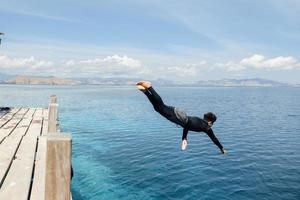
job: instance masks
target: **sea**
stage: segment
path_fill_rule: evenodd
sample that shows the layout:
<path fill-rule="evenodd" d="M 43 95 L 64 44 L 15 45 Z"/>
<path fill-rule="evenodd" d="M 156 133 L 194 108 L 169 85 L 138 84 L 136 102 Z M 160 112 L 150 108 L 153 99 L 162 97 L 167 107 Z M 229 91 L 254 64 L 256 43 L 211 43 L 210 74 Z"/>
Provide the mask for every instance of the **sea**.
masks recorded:
<path fill-rule="evenodd" d="M 0 106 L 21 107 L 47 107 L 51 93 L 58 96 L 60 125 L 63 132 L 72 134 L 72 143 L 74 176 L 72 182 L 72 194 L 74 200 L 160 200 L 173 199 L 188 200 L 192 199 L 231 200 L 300 200 L 300 88 L 286 87 L 154 87 L 166 104 L 182 108 L 190 115 L 202 117 L 204 113 L 211 111 L 215 113 L 218 118 L 213 127 L 214 132 L 222 144 L 228 151 L 228 155 L 222 155 L 206 134 L 190 132 L 188 136 L 188 148 L 184 152 L 180 149 L 182 129 L 168 121 L 155 112 L 145 95 L 133 86 L 120 87 L 116 86 L 88 86 L 0 85 Z"/>

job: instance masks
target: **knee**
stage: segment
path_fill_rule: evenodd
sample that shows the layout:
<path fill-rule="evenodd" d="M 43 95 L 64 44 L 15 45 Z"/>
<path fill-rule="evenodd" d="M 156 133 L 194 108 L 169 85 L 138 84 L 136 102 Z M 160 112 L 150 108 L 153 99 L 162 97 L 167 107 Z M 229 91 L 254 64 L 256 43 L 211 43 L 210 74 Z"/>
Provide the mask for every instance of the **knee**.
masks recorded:
<path fill-rule="evenodd" d="M 165 109 L 164 105 L 158 105 L 154 106 L 155 111 L 159 112 L 160 114 L 165 113 Z"/>

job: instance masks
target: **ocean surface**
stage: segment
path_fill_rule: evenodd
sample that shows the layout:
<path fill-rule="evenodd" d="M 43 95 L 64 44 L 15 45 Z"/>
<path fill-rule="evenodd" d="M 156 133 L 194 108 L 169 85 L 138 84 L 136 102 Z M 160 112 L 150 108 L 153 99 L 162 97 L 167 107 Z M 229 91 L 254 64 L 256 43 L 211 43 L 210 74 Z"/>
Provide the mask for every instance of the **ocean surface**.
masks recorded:
<path fill-rule="evenodd" d="M 156 89 L 167 104 L 185 109 L 188 114 L 202 117 L 204 112 L 213 111 L 218 117 L 213 129 L 222 144 L 228 151 L 228 155 L 222 155 L 218 149 L 204 133 L 191 133 L 188 136 L 189 145 L 187 151 L 180 151 L 182 129 L 171 123 L 155 112 L 145 96 L 134 87 L 74 86 L 30 86 L 0 85 L 0 106 L 22 106 L 47 107 L 50 93 L 58 95 L 60 124 L 63 131 L 72 133 L 73 139 L 73 164 L 75 175 L 72 182 L 73 200 L 112 200 L 116 199 L 127 200 L 139 199 L 143 200 L 154 199 L 212 199 L 245 200 L 261 199 L 275 200 L 279 199 L 294 200 L 300 200 L 300 88 L 210 88 L 180 87 L 176 88 L 158 87 Z"/>

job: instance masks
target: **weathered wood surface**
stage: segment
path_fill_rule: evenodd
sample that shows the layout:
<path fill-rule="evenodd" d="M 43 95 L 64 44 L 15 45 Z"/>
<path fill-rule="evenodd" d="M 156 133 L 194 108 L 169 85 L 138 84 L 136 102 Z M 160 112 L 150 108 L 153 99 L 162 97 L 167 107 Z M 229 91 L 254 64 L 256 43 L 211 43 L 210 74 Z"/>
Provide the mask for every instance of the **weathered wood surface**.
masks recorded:
<path fill-rule="evenodd" d="M 22 120 L 11 134 L 0 144 L 0 153 L 1 151 L 0 158 L 0 186 L 4 180 L 6 174 L 14 158 L 23 136 L 26 134 L 28 128 L 32 121 L 30 117 L 29 118 L 30 114 L 32 115 L 35 110 L 34 109 L 30 109 L 26 114 Z"/>
<path fill-rule="evenodd" d="M 50 95 L 50 104 L 53 103 L 57 103 L 57 96 L 55 95 Z"/>
<path fill-rule="evenodd" d="M 2 116 L 1 115 L 0 124 L 0 128 L 12 118 L 20 109 L 12 108 L 14 109 L 10 110 L 11 111 L 7 113 Z"/>
<path fill-rule="evenodd" d="M 56 189 L 55 192 L 48 192 L 51 193 L 56 193 L 63 190 L 69 192 L 66 196 L 70 197 L 70 174 L 66 171 L 70 168 L 71 156 L 71 139 L 61 138 L 67 136 L 60 136 L 60 139 L 58 143 L 53 143 L 47 148 L 48 134 L 48 109 L 36 108 L 14 108 L 0 118 L 0 200 L 29 200 L 27 199 L 41 200 L 46 199 L 46 178 L 47 170 L 46 166 L 47 154 L 50 159 L 48 162 L 49 166 L 56 167 L 56 169 L 52 168 L 53 172 L 60 175 L 66 179 L 68 183 L 61 190 Z M 52 146 L 56 147 L 54 148 L 57 155 L 48 155 L 47 150 Z M 59 159 L 63 159 L 51 164 L 51 158 Z M 56 172 L 58 167 L 62 168 L 63 171 Z M 60 198 L 63 199 L 71 199 L 69 198 Z"/>
<path fill-rule="evenodd" d="M 5 138 L 11 134 L 11 133 L 22 119 L 24 115 L 25 115 L 28 110 L 27 108 L 21 108 L 16 114 L 12 115 L 12 118 L 9 117 L 4 119 L 3 120 L 2 124 L 3 124 L 0 130 L 0 145 L 4 140 Z"/>
<path fill-rule="evenodd" d="M 46 171 L 46 163 L 45 161 L 46 159 L 47 137 L 43 136 L 40 136 L 38 140 L 39 140 L 36 158 L 35 163 L 35 168 L 34 173 L 35 181 L 33 182 L 30 200 L 41 200 L 45 199 L 45 188 L 46 184 L 40 184 L 42 183 L 46 183 L 46 175 L 45 177 Z"/>
<path fill-rule="evenodd" d="M 47 156 L 46 169 L 46 185 L 50 185 L 53 187 L 46 187 L 46 200 L 60 199 L 63 200 L 70 200 L 70 196 L 71 164 L 71 137 L 65 134 L 64 135 L 59 134 L 55 135 L 49 135 L 47 138 L 47 153 L 46 158 Z"/>
<path fill-rule="evenodd" d="M 56 103 L 51 103 L 49 104 L 48 121 L 48 132 L 49 134 L 53 134 L 57 133 L 58 127 L 57 127 L 58 111 L 58 104 Z"/>

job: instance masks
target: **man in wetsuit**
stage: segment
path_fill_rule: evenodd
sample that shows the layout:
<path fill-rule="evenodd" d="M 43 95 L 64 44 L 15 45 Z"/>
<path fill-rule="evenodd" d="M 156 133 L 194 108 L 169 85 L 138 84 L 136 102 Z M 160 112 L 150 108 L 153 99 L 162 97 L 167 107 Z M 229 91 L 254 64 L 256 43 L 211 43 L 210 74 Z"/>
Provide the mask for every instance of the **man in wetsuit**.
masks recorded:
<path fill-rule="evenodd" d="M 152 87 L 150 82 L 145 81 L 141 81 L 136 84 L 141 91 L 146 95 L 156 111 L 170 121 L 183 127 L 182 142 L 181 149 L 185 150 L 187 146 L 187 137 L 188 131 L 205 132 L 224 155 L 226 151 L 220 143 L 216 136 L 214 134 L 211 128 L 216 120 L 218 118 L 211 112 L 204 114 L 204 119 L 197 117 L 191 116 L 187 116 L 185 112 L 178 108 L 171 106 L 165 105 L 161 98 Z"/>

